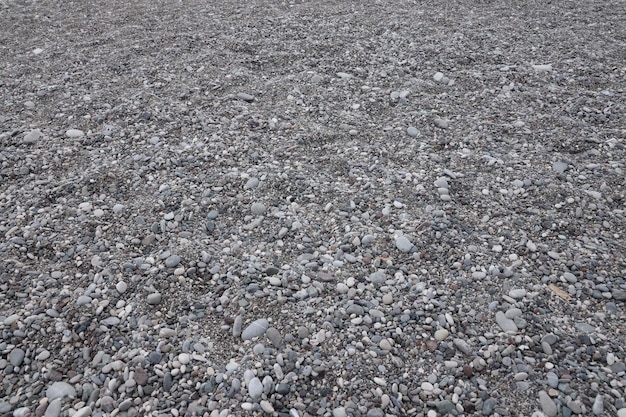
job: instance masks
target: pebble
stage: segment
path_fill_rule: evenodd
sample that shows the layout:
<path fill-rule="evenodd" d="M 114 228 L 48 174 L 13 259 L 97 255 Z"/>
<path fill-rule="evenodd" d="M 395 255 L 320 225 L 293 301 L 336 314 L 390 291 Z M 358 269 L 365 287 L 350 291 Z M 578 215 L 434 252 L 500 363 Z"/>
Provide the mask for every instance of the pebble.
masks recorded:
<path fill-rule="evenodd" d="M 19 348 L 15 348 L 10 351 L 8 358 L 11 365 L 12 365 L 16 367 L 21 365 L 25 356 L 25 352 L 23 349 Z"/>
<path fill-rule="evenodd" d="M 83 136 L 84 136 L 84 132 L 82 130 L 76 129 L 68 129 L 65 134 L 69 138 L 79 138 Z"/>
<path fill-rule="evenodd" d="M 60 415 L 63 403 L 61 398 L 56 398 L 52 400 L 49 399 L 49 402 L 47 407 L 45 411 L 44 417 L 57 417 Z"/>
<path fill-rule="evenodd" d="M 448 128 L 450 123 L 449 120 L 440 118 L 435 118 L 434 120 L 434 124 L 438 127 L 444 129 Z"/>
<path fill-rule="evenodd" d="M 408 238 L 404 236 L 401 236 L 396 239 L 396 246 L 400 251 L 405 252 L 410 252 L 413 246 L 411 242 Z"/>
<path fill-rule="evenodd" d="M 50 385 L 46 391 L 46 396 L 50 402 L 51 401 L 57 398 L 62 398 L 66 397 L 75 398 L 76 396 L 76 391 L 73 386 L 65 382 L 59 381 L 54 383 Z"/>
<path fill-rule="evenodd" d="M 86 406 L 81 408 L 74 413 L 72 417 L 86 417 L 91 416 L 92 412 L 92 410 L 90 406 Z"/>
<path fill-rule="evenodd" d="M 506 317 L 505 313 L 498 311 L 495 316 L 496 322 L 501 328 L 504 332 L 515 332 L 519 331 L 517 326 L 513 320 Z"/>
<path fill-rule="evenodd" d="M 459 350 L 463 353 L 467 355 L 471 355 L 472 351 L 472 349 L 470 345 L 465 340 L 458 338 L 457 338 L 452 341 L 457 348 Z"/>
<path fill-rule="evenodd" d="M 434 336 L 436 340 L 441 341 L 445 340 L 448 336 L 449 335 L 449 331 L 445 329 L 439 329 L 435 332 Z"/>
<path fill-rule="evenodd" d="M 169 255 L 165 260 L 165 266 L 169 268 L 173 268 L 180 264 L 181 260 L 181 258 L 177 255 Z"/>
<path fill-rule="evenodd" d="M 254 189 L 257 188 L 260 183 L 260 181 L 258 178 L 254 177 L 251 178 L 250 177 L 244 186 L 244 190 Z"/>
<path fill-rule="evenodd" d="M 345 407 L 336 407 L 338 408 L 334 408 L 332 412 L 333 417 L 348 417 L 348 415 Z"/>
<path fill-rule="evenodd" d="M 620 408 L 617 412 L 617 417 L 626 417 L 626 408 Z"/>
<path fill-rule="evenodd" d="M 241 336 L 242 340 L 250 340 L 256 337 L 259 337 L 265 334 L 269 327 L 269 321 L 266 319 L 258 319 L 253 322 L 249 325 L 242 331 Z"/>
<path fill-rule="evenodd" d="M 260 403 L 260 405 L 263 411 L 270 414 L 275 412 L 274 408 L 270 402 L 266 400 L 262 400 Z"/>
<path fill-rule="evenodd" d="M 149 294 L 146 299 L 147 303 L 151 305 L 156 305 L 160 304 L 162 297 L 160 293 L 151 293 L 153 294 Z"/>
<path fill-rule="evenodd" d="M 128 285 L 123 281 L 121 281 L 116 284 L 116 290 L 121 294 L 125 293 L 128 287 Z"/>
<path fill-rule="evenodd" d="M 263 385 L 259 378 L 255 377 L 249 381 L 248 388 L 248 393 L 250 397 L 251 397 L 253 401 L 258 401 L 261 397 L 263 393 Z"/>
<path fill-rule="evenodd" d="M 262 203 L 256 202 L 252 204 L 251 209 L 252 214 L 257 215 L 262 215 L 265 213 L 266 209 L 265 205 Z"/>
<path fill-rule="evenodd" d="M 31 144 L 36 142 L 43 136 L 40 130 L 38 129 L 34 129 L 29 132 L 29 133 L 25 135 L 23 139 L 23 143 L 27 144 Z"/>
<path fill-rule="evenodd" d="M 543 412 L 547 417 L 555 417 L 557 414 L 557 407 L 555 403 L 551 397 L 544 391 L 540 391 L 538 394 L 539 400 L 540 405 Z"/>
<path fill-rule="evenodd" d="M 242 100 L 247 102 L 251 102 L 254 101 L 255 97 L 254 96 L 247 93 L 241 92 L 237 94 L 237 97 Z"/>
<path fill-rule="evenodd" d="M 555 171 L 560 174 L 562 174 L 567 170 L 568 166 L 568 164 L 563 162 L 557 161 L 553 163 L 552 168 Z"/>
<path fill-rule="evenodd" d="M 595 398 L 594 402 L 592 406 L 592 411 L 595 415 L 599 416 L 603 414 L 604 410 L 604 399 L 602 394 L 597 394 Z"/>
<path fill-rule="evenodd" d="M 509 296 L 514 299 L 521 299 L 525 297 L 526 295 L 526 290 L 524 289 L 511 289 L 509 292 Z"/>
<path fill-rule="evenodd" d="M 420 134 L 419 133 L 418 129 L 413 126 L 409 126 L 407 129 L 407 132 L 408 136 L 415 138 L 416 137 Z"/>

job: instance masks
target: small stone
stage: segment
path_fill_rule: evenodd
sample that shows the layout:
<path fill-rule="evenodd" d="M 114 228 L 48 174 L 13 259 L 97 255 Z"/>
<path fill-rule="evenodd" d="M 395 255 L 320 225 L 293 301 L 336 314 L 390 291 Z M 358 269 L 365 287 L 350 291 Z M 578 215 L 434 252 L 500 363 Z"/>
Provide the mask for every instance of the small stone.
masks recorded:
<path fill-rule="evenodd" d="M 23 143 L 27 144 L 31 144 L 34 143 L 39 140 L 39 139 L 42 135 L 41 131 L 39 129 L 35 129 L 30 132 L 24 136 L 23 141 Z"/>
<path fill-rule="evenodd" d="M 266 400 L 262 400 L 260 403 L 260 405 L 264 412 L 269 413 L 269 414 L 274 413 L 275 410 L 270 402 Z"/>
<path fill-rule="evenodd" d="M 250 340 L 255 337 L 259 337 L 265 334 L 265 333 L 269 327 L 269 321 L 266 319 L 258 319 L 246 327 L 241 334 L 242 340 Z"/>
<path fill-rule="evenodd" d="M 84 132 L 82 130 L 74 129 L 70 129 L 66 131 L 66 136 L 69 138 L 78 138 L 84 136 Z"/>
<path fill-rule="evenodd" d="M 622 408 L 617 411 L 617 417 L 626 417 L 626 408 Z"/>
<path fill-rule="evenodd" d="M 347 417 L 348 415 L 346 410 L 345 407 L 336 407 L 338 408 L 334 408 L 332 412 L 333 417 Z"/>
<path fill-rule="evenodd" d="M 190 363 L 191 358 L 189 354 L 187 353 L 182 353 L 178 355 L 178 360 L 181 364 L 186 365 Z"/>
<path fill-rule="evenodd" d="M 555 403 L 545 391 L 540 391 L 538 395 L 539 397 L 539 402 L 542 410 L 544 414 L 548 417 L 555 417 L 557 414 L 557 407 Z"/>
<path fill-rule="evenodd" d="M 151 305 L 158 305 L 161 301 L 162 297 L 160 293 L 151 293 L 153 294 L 149 294 L 146 299 L 147 303 Z"/>
<path fill-rule="evenodd" d="M 17 367 L 21 365 L 25 356 L 25 352 L 23 349 L 19 348 L 13 348 L 9 354 L 8 358 L 10 363 L 15 367 Z"/>
<path fill-rule="evenodd" d="M 123 281 L 121 281 L 116 284 L 116 290 L 121 294 L 125 293 L 128 287 L 128 285 Z"/>
<path fill-rule="evenodd" d="M 453 340 L 453 342 L 457 349 L 463 353 L 469 355 L 472 353 L 472 349 L 470 345 L 464 340 L 459 338 L 457 338 Z"/>
<path fill-rule="evenodd" d="M 263 385 L 259 378 L 255 377 L 250 380 L 250 381 L 248 385 L 248 393 L 250 397 L 251 397 L 253 401 L 258 401 L 261 397 L 263 393 Z"/>
<path fill-rule="evenodd" d="M 254 101 L 255 97 L 254 96 L 247 93 L 241 92 L 237 94 L 237 97 L 242 100 L 247 102 L 251 102 Z"/>
<path fill-rule="evenodd" d="M 373 380 L 376 384 L 383 387 L 387 385 L 386 381 L 382 378 L 378 377 L 374 377 Z"/>
<path fill-rule="evenodd" d="M 400 251 L 405 252 L 410 252 L 413 246 L 413 245 L 408 238 L 404 236 L 401 236 L 396 239 L 396 246 Z"/>
<path fill-rule="evenodd" d="M 449 120 L 440 118 L 435 118 L 434 120 L 434 124 L 438 127 L 444 129 L 448 128 L 450 123 Z"/>
<path fill-rule="evenodd" d="M 78 298 L 76 302 L 77 306 L 81 306 L 90 304 L 92 300 L 92 298 L 88 296 L 84 295 L 83 295 L 79 297 Z"/>
<path fill-rule="evenodd" d="M 171 255 L 165 259 L 165 266 L 169 268 L 173 268 L 177 266 L 181 261 L 181 258 L 177 255 Z"/>
<path fill-rule="evenodd" d="M 511 289 L 509 292 L 509 296 L 514 299 L 523 299 L 526 294 L 526 290 L 524 289 Z"/>
<path fill-rule="evenodd" d="M 269 327 L 266 332 L 265 335 L 272 344 L 276 349 L 281 349 L 283 345 L 282 336 L 278 329 L 274 327 Z"/>
<path fill-rule="evenodd" d="M 557 161 L 553 163 L 552 168 L 555 171 L 560 174 L 562 174 L 567 170 L 568 166 L 568 164 L 563 162 Z"/>
<path fill-rule="evenodd" d="M 251 209 L 252 214 L 257 215 L 262 215 L 265 213 L 266 209 L 265 205 L 264 204 L 259 202 L 256 202 L 252 204 Z"/>
<path fill-rule="evenodd" d="M 69 397 L 74 398 L 76 397 L 76 390 L 69 384 L 65 382 L 60 381 L 58 382 L 54 382 L 46 391 L 46 396 L 49 401 L 59 398 Z"/>
<path fill-rule="evenodd" d="M 441 341 L 445 340 L 449 335 L 449 331 L 445 329 L 439 329 L 435 332 L 434 336 L 436 340 Z"/>
<path fill-rule="evenodd" d="M 597 394 L 594 401 L 592 408 L 592 412 L 596 415 L 599 416 L 603 414 L 604 410 L 604 399 L 602 394 Z"/>
<path fill-rule="evenodd" d="M 92 414 L 92 410 L 90 406 L 85 406 L 76 411 L 73 415 L 73 417 L 87 417 L 91 415 Z"/>
<path fill-rule="evenodd" d="M 385 305 L 389 305 L 393 303 L 393 297 L 391 293 L 387 293 L 383 295 L 382 300 L 383 304 Z"/>
<path fill-rule="evenodd" d="M 440 82 L 444 77 L 444 74 L 440 72 L 436 72 L 433 77 L 433 78 L 436 82 Z"/>
<path fill-rule="evenodd" d="M 49 402 L 48 407 L 47 407 L 45 412 L 44 417 L 57 417 L 60 415 L 62 407 L 62 400 L 61 398 L 57 398 Z"/>
<path fill-rule="evenodd" d="M 409 126 L 407 129 L 407 133 L 410 137 L 414 137 L 414 138 L 418 136 L 419 134 L 419 133 L 418 129 L 413 126 Z"/>
<path fill-rule="evenodd" d="M 495 316 L 496 322 L 502 329 L 505 332 L 515 332 L 519 331 L 517 326 L 513 320 L 506 317 L 505 313 L 498 311 Z"/>
<path fill-rule="evenodd" d="M 253 177 L 249 179 L 248 180 L 244 186 L 244 190 L 253 189 L 257 188 L 260 182 L 259 178 Z"/>

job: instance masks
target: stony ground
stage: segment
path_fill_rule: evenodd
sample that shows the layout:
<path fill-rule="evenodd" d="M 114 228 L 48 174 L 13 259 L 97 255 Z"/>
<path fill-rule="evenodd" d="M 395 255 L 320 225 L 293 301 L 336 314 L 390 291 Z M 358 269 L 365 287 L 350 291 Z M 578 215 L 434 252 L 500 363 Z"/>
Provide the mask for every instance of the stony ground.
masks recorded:
<path fill-rule="evenodd" d="M 626 4 L 622 1 L 298 1 L 207 2 L 203 1 L 0 1 L 0 412 L 2 416 L 95 417 L 272 415 L 293 416 L 626 416 L 626 238 Z"/>

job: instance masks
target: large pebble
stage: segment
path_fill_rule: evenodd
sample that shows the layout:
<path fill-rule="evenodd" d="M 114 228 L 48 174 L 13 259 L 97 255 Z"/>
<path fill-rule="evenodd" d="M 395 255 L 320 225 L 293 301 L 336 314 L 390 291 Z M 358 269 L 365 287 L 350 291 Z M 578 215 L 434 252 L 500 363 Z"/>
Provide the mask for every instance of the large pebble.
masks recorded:
<path fill-rule="evenodd" d="M 23 142 L 26 144 L 31 144 L 37 141 L 42 135 L 41 131 L 39 129 L 35 129 L 30 132 L 24 136 Z"/>
<path fill-rule="evenodd" d="M 181 262 L 181 258 L 177 255 L 172 255 L 167 258 L 166 257 L 165 263 L 166 267 L 171 268 L 175 267 Z"/>
<path fill-rule="evenodd" d="M 396 246 L 400 251 L 405 252 L 410 252 L 413 246 L 411 242 L 408 238 L 404 236 L 401 236 L 396 239 Z"/>
<path fill-rule="evenodd" d="M 151 293 L 153 294 L 149 294 L 146 299 L 148 304 L 152 305 L 156 305 L 160 303 L 162 298 L 162 297 L 160 293 Z"/>
<path fill-rule="evenodd" d="M 51 401 L 50 401 L 47 407 L 45 412 L 44 417 L 57 417 L 60 415 L 62 407 L 62 402 L 61 398 L 57 398 Z"/>
<path fill-rule="evenodd" d="M 266 319 L 258 319 L 253 322 L 245 328 L 241 334 L 242 340 L 250 340 L 255 337 L 260 337 L 266 332 L 269 327 L 269 321 Z"/>
<path fill-rule="evenodd" d="M 498 311 L 495 316 L 496 322 L 502 329 L 505 332 L 515 332 L 519 331 L 517 326 L 513 320 L 506 317 L 505 313 Z"/>
<path fill-rule="evenodd" d="M 260 399 L 263 392 L 263 385 L 259 378 L 255 377 L 250 380 L 250 381 L 248 385 L 248 393 L 250 396 L 254 401 L 258 401 Z"/>
<path fill-rule="evenodd" d="M 76 397 L 76 391 L 72 385 L 62 381 L 58 382 L 54 382 L 46 391 L 46 396 L 50 402 L 51 401 L 58 398 L 69 397 L 73 398 Z"/>
<path fill-rule="evenodd" d="M 12 365 L 16 367 L 21 365 L 25 356 L 25 352 L 23 349 L 19 348 L 13 348 L 9 354 L 9 361 Z"/>
<path fill-rule="evenodd" d="M 123 281 L 121 281 L 116 284 L 116 290 L 121 294 L 127 291 L 128 285 Z"/>
<path fill-rule="evenodd" d="M 557 407 L 555 403 L 549 395 L 545 391 L 541 391 L 538 393 L 539 401 L 540 405 L 543 412 L 547 417 L 555 417 L 557 414 Z"/>
<path fill-rule="evenodd" d="M 78 138 L 84 136 L 84 132 L 82 130 L 76 129 L 70 129 L 66 131 L 66 136 L 69 138 Z"/>

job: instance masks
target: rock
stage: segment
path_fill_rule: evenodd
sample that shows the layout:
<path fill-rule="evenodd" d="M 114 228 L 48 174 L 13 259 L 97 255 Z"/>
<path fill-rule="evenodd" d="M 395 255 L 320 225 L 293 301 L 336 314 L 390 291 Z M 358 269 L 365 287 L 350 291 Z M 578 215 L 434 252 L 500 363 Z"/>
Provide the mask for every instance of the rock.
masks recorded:
<path fill-rule="evenodd" d="M 401 236 L 396 239 L 396 247 L 401 251 L 406 253 L 410 252 L 413 246 L 413 245 L 408 238 L 404 236 Z"/>
<path fill-rule="evenodd" d="M 43 136 L 40 130 L 39 129 L 35 129 L 30 132 L 24 136 L 23 141 L 23 143 L 27 144 L 31 144 L 36 142 Z"/>
<path fill-rule="evenodd" d="M 58 398 L 62 398 L 66 397 L 75 398 L 76 396 L 76 391 L 73 386 L 65 382 L 59 381 L 60 382 L 55 382 L 46 390 L 46 396 L 50 402 L 51 401 Z"/>
<path fill-rule="evenodd" d="M 252 204 L 251 209 L 252 214 L 257 215 L 262 215 L 265 213 L 266 209 L 265 205 L 264 204 L 259 202 L 256 202 Z"/>
<path fill-rule="evenodd" d="M 526 294 L 526 290 L 524 289 L 511 289 L 509 292 L 509 296 L 514 299 L 520 299 L 524 298 Z"/>
<path fill-rule="evenodd" d="M 47 407 L 45 412 L 44 417 L 57 417 L 60 415 L 62 407 L 62 402 L 61 398 L 57 398 L 51 401 L 50 401 Z"/>
<path fill-rule="evenodd" d="M 447 338 L 449 334 L 448 330 L 444 329 L 439 329 L 435 332 L 434 336 L 436 340 L 441 341 L 445 340 Z"/>
<path fill-rule="evenodd" d="M 597 394 L 595 398 L 594 402 L 592 406 L 592 411 L 595 415 L 599 416 L 603 414 L 604 410 L 604 399 L 602 394 Z"/>
<path fill-rule="evenodd" d="M 74 129 L 70 129 L 66 131 L 66 136 L 69 138 L 79 138 L 83 136 L 84 136 L 84 132 L 82 130 Z"/>
<path fill-rule="evenodd" d="M 259 378 L 255 377 L 250 380 L 250 381 L 248 385 L 248 393 L 250 397 L 251 397 L 253 401 L 258 401 L 261 397 L 263 393 L 263 385 Z"/>
<path fill-rule="evenodd" d="M 177 255 L 171 255 L 165 259 L 165 263 L 166 267 L 170 268 L 174 268 L 175 267 L 181 262 L 181 258 Z"/>
<path fill-rule="evenodd" d="M 336 407 L 338 408 L 334 408 L 332 412 L 333 417 L 347 417 L 348 415 L 346 410 L 345 407 Z"/>
<path fill-rule="evenodd" d="M 283 345 L 282 336 L 280 332 L 274 327 L 269 327 L 266 332 L 265 335 L 276 349 L 281 349 Z"/>
<path fill-rule="evenodd" d="M 472 349 L 470 345 L 465 340 L 458 338 L 457 338 L 453 340 L 453 342 L 456 348 L 463 353 L 467 355 L 469 355 L 472 353 Z"/>
<path fill-rule="evenodd" d="M 418 129 L 413 126 L 409 126 L 407 129 L 407 134 L 411 137 L 416 137 L 420 134 L 419 133 Z"/>
<path fill-rule="evenodd" d="M 91 415 L 92 414 L 92 410 L 90 406 L 85 406 L 76 411 L 73 415 L 73 417 L 87 417 Z"/>
<path fill-rule="evenodd" d="M 23 349 L 19 348 L 15 348 L 13 349 L 12 349 L 8 356 L 9 362 L 15 367 L 17 367 L 21 365 L 25 356 L 25 352 Z"/>
<path fill-rule="evenodd" d="M 626 408 L 622 408 L 617 411 L 617 417 L 626 417 Z"/>
<path fill-rule="evenodd" d="M 435 118 L 434 120 L 434 124 L 438 127 L 444 129 L 448 128 L 450 123 L 449 120 L 440 118 Z"/>
<path fill-rule="evenodd" d="M 266 319 L 258 319 L 246 327 L 241 334 L 242 340 L 250 340 L 255 337 L 259 337 L 265 334 L 265 333 L 269 327 L 269 321 Z"/>
<path fill-rule="evenodd" d="M 254 96 L 247 93 L 241 92 L 237 94 L 237 97 L 242 100 L 247 102 L 251 102 L 254 101 L 255 97 Z"/>
<path fill-rule="evenodd" d="M 498 311 L 495 316 L 496 322 L 501 328 L 504 332 L 517 332 L 518 330 L 517 326 L 513 320 L 506 317 L 505 313 Z"/>
<path fill-rule="evenodd" d="M 116 290 L 121 294 L 125 293 L 128 287 L 128 285 L 123 281 L 121 281 L 116 284 Z"/>
<path fill-rule="evenodd" d="M 567 170 L 568 166 L 568 164 L 563 162 L 557 161 L 553 163 L 552 168 L 555 171 L 560 174 L 562 174 Z"/>
<path fill-rule="evenodd" d="M 153 294 L 149 294 L 146 299 L 147 303 L 151 305 L 158 305 L 161 301 L 162 297 L 160 293 L 151 293 Z"/>
<path fill-rule="evenodd" d="M 555 417 L 557 414 L 557 407 L 555 403 L 549 395 L 545 391 L 541 391 L 538 393 L 539 401 L 540 405 L 543 412 L 547 417 Z"/>

